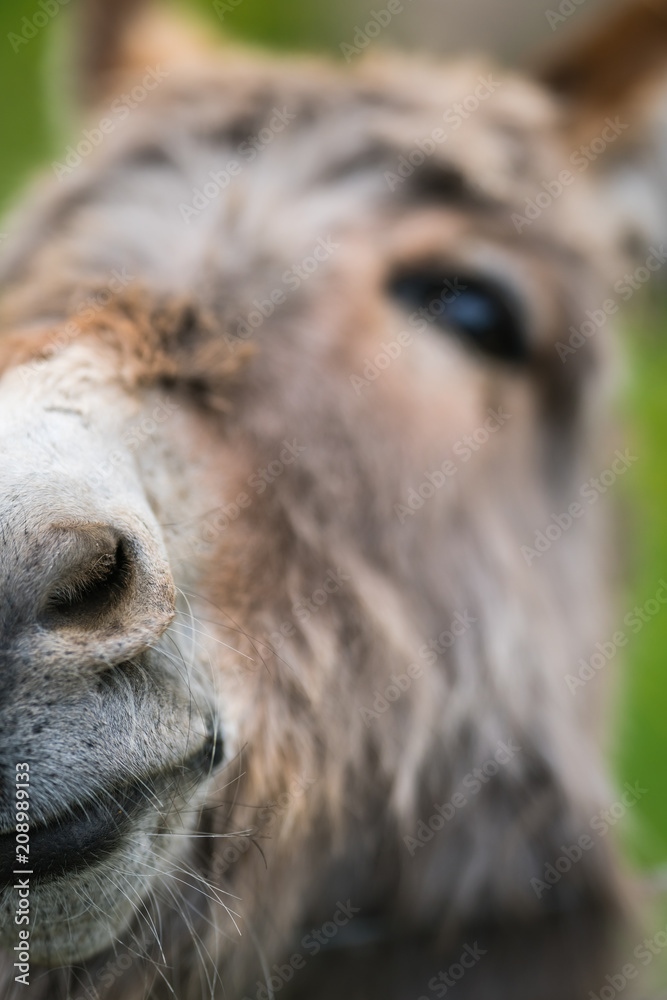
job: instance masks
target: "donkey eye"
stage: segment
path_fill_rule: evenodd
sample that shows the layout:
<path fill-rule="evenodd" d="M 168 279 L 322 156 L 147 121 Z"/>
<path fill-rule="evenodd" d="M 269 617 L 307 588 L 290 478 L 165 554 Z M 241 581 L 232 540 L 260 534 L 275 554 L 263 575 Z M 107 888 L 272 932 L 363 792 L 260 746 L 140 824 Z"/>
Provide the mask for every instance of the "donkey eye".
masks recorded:
<path fill-rule="evenodd" d="M 411 320 L 415 323 L 424 320 L 457 336 L 471 348 L 493 358 L 515 365 L 525 363 L 529 356 L 528 338 L 520 307 L 512 293 L 493 280 L 474 276 L 446 275 L 441 272 L 422 270 L 398 275 L 389 285 L 391 295 L 405 308 L 411 312 Z"/>

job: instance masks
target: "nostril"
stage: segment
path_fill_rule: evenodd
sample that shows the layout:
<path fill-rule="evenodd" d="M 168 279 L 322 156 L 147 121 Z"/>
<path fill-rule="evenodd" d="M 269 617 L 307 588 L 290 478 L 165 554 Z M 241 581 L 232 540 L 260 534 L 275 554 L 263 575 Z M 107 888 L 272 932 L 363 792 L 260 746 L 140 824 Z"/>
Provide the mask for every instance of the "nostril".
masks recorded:
<path fill-rule="evenodd" d="M 105 616 L 116 611 L 126 598 L 131 587 L 133 576 L 133 563 L 128 543 L 112 529 L 95 526 L 68 532 L 65 546 L 58 546 L 58 555 L 65 555 L 65 565 L 48 594 L 43 607 L 43 617 L 49 625 L 69 625 L 98 627 Z"/>

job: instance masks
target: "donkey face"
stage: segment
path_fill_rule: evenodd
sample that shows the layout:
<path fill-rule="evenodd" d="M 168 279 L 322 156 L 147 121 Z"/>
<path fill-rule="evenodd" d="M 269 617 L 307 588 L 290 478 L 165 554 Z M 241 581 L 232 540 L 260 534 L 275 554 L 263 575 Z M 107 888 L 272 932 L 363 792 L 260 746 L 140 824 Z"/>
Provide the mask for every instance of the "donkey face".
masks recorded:
<path fill-rule="evenodd" d="M 568 354 L 558 349 L 604 295 L 608 234 L 582 182 L 566 184 L 558 118 L 548 99 L 525 83 L 468 65 L 446 71 L 390 60 L 367 63 L 353 73 L 247 64 L 170 74 L 116 134 L 26 210 L 4 265 L 0 397 L 0 487 L 3 686 L 0 735 L 4 941 L 13 945 L 15 847 L 13 785 L 17 764 L 30 763 L 32 956 L 48 964 L 89 960 L 131 933 L 150 957 L 152 936 L 173 956 L 204 942 L 207 951 L 186 987 L 196 992 L 206 980 L 242 984 L 257 971 L 255 948 L 236 936 L 225 890 L 266 955 L 279 957 L 308 915 L 332 911 L 343 894 L 407 932 L 430 934 L 476 919 L 517 919 L 603 904 L 614 895 L 614 878 L 602 843 L 544 900 L 531 884 L 561 847 L 583 834 L 606 793 L 589 743 L 587 695 L 574 699 L 563 679 L 603 629 L 599 507 L 581 496 L 605 461 L 596 422 L 606 346 L 599 335 Z M 494 775 L 427 848 L 414 834 L 437 802 L 448 800 L 471 772 L 493 758 Z M 548 178 L 554 202 L 530 223 L 516 221 Z M 144 996 L 136 960 L 123 988 Z M 267 862 L 247 844 L 259 836 Z"/>

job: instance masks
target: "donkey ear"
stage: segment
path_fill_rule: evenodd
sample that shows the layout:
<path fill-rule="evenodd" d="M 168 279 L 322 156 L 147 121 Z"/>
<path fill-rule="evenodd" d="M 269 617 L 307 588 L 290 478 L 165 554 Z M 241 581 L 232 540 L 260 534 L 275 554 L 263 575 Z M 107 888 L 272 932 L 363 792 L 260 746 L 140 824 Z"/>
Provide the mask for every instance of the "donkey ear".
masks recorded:
<path fill-rule="evenodd" d="M 575 166 L 595 172 L 598 187 L 606 191 L 608 202 L 620 224 L 619 235 L 628 249 L 639 255 L 650 241 L 667 239 L 667 44 L 667 0 L 626 0 L 609 15 L 594 18 L 578 36 L 556 41 L 542 52 L 534 75 L 561 101 L 564 111 L 565 139 Z M 564 19 L 556 12 L 550 12 L 554 18 Z M 552 27 L 556 29 L 561 25 L 554 19 Z"/>
<path fill-rule="evenodd" d="M 147 68 L 160 65 L 166 68 L 201 65 L 202 58 L 214 51 L 214 43 L 196 19 L 172 11 L 169 4 L 148 0 L 79 0 L 74 6 L 76 54 L 72 62 L 75 68 L 75 86 L 79 101 L 84 106 L 95 105 L 112 94 L 121 81 L 125 82 L 145 73 Z"/>
<path fill-rule="evenodd" d="M 657 88 L 667 80 L 667 0 L 630 0 L 605 18 L 598 18 L 573 40 L 569 38 L 567 48 L 557 44 L 546 50 L 537 74 L 541 81 L 566 104 L 573 136 L 595 136 L 608 116 L 618 116 L 632 124 L 643 120 L 645 108 L 655 99 Z M 558 28 L 555 20 L 551 27 Z"/>

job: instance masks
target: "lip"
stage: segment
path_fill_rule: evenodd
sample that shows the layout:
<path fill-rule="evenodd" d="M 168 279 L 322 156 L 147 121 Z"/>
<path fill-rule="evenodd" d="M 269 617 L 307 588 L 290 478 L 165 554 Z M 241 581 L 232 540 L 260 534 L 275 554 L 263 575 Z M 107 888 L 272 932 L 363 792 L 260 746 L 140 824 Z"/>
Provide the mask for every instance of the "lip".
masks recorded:
<path fill-rule="evenodd" d="M 74 872 L 103 860 L 116 850 L 136 814 L 145 810 L 151 791 L 174 776 L 172 772 L 165 773 L 109 790 L 101 788 L 94 800 L 72 805 L 65 814 L 61 814 L 41 825 L 29 829 L 29 860 L 25 867 L 30 873 L 31 882 L 43 881 Z M 16 861 L 16 833 L 0 833 L 0 890 L 10 885 L 23 873 Z M 178 768 L 178 775 L 192 773 L 202 776 L 209 772 L 219 760 L 220 738 L 214 737 Z"/>
<path fill-rule="evenodd" d="M 71 807 L 66 816 L 58 816 L 45 825 L 29 829 L 29 861 L 25 868 L 32 872 L 31 880 L 43 880 L 76 870 L 101 860 L 115 850 L 130 820 L 146 799 L 145 789 L 140 792 L 137 784 L 103 796 L 109 803 L 94 801 Z M 20 866 L 16 862 L 16 837 L 13 832 L 0 835 L 0 884 L 3 888 L 15 881 Z"/>

